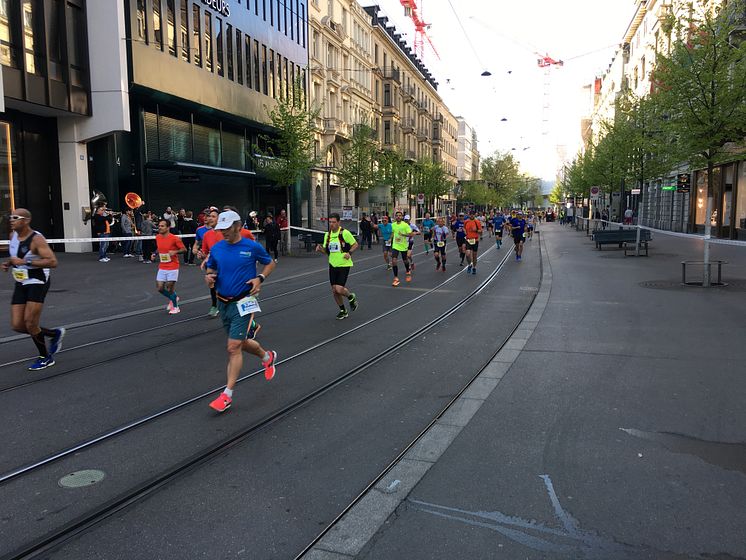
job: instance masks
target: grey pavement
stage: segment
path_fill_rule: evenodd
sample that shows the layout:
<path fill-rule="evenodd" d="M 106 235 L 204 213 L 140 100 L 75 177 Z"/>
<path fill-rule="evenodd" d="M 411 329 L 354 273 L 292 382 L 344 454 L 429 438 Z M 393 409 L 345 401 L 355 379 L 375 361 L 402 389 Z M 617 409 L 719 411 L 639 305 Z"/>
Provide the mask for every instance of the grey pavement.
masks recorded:
<path fill-rule="evenodd" d="M 340 558 L 389 559 L 393 558 L 626 559 L 745 558 L 746 442 L 744 315 L 746 311 L 746 248 L 714 246 L 712 254 L 729 262 L 724 274 L 728 287 L 706 289 L 680 286 L 680 260 L 700 260 L 701 242 L 655 234 L 649 258 L 624 257 L 619 249 L 596 251 L 586 235 L 552 223 L 541 228 L 544 253 L 542 286 L 528 314 L 498 356 L 460 400 L 350 513 L 341 519 L 306 557 L 318 560 Z"/>

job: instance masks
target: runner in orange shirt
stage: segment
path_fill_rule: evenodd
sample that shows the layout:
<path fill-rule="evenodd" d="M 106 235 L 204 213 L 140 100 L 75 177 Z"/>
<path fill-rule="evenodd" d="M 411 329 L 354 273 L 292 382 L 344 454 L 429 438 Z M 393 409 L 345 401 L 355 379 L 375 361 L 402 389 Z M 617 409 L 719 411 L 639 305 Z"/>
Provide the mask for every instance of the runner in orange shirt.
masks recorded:
<path fill-rule="evenodd" d="M 469 211 L 469 215 L 467 219 L 464 223 L 464 227 L 466 239 L 466 255 L 468 264 L 467 273 L 476 274 L 477 255 L 479 242 L 482 232 L 482 226 L 480 221 L 476 217 L 473 209 Z"/>
<path fill-rule="evenodd" d="M 175 285 L 178 280 L 179 270 L 179 259 L 178 255 L 186 252 L 186 248 L 180 238 L 169 231 L 170 224 L 167 220 L 161 219 L 158 223 L 158 233 L 156 236 L 157 251 L 159 256 L 159 267 L 156 280 L 157 291 L 170 300 L 167 309 L 170 314 L 177 314 L 181 312 L 178 306 L 178 297 L 175 292 Z"/>

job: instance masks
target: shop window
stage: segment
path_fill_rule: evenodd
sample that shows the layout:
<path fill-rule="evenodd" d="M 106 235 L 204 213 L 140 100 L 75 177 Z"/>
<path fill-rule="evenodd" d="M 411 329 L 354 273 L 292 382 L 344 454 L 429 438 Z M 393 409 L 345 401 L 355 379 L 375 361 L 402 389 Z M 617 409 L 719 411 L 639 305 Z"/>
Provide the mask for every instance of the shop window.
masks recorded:
<path fill-rule="evenodd" d="M 159 50 L 162 50 L 163 46 L 162 28 L 161 13 L 161 0 L 154 0 L 153 5 L 153 16 L 154 38 L 154 42 L 156 46 Z"/>
<path fill-rule="evenodd" d="M 43 76 L 45 66 L 43 38 L 43 33 L 40 26 L 43 20 L 41 9 L 41 4 L 36 0 L 22 0 L 22 17 L 24 41 L 25 61 L 25 65 L 27 73 Z"/>
<path fill-rule="evenodd" d="M 240 30 L 236 30 L 236 80 L 239 84 L 243 84 L 243 39 L 242 34 Z"/>
<path fill-rule="evenodd" d="M 158 137 L 159 159 L 169 161 L 192 161 L 191 126 L 190 122 L 167 117 L 161 115 L 158 127 Z"/>
<path fill-rule="evenodd" d="M 148 40 L 147 35 L 147 28 L 146 11 L 145 0 L 137 0 L 136 17 L 136 35 L 138 39 L 147 43 Z"/>
<path fill-rule="evenodd" d="M 737 193 L 735 219 L 735 227 L 744 230 L 738 237 L 740 239 L 746 238 L 746 161 L 742 161 L 737 164 L 736 175 L 737 173 Z"/>
<path fill-rule="evenodd" d="M 216 166 L 221 166 L 221 137 L 220 130 L 215 128 L 194 123 L 193 128 L 194 158 L 194 162 L 200 164 Z"/>
<path fill-rule="evenodd" d="M 192 32 L 192 48 L 194 52 L 194 64 L 200 68 L 202 65 L 202 52 L 200 7 L 196 4 L 192 5 L 193 12 L 192 23 L 193 21 Z"/>
<path fill-rule="evenodd" d="M 243 134 L 234 133 L 223 130 L 222 137 L 222 166 L 235 169 L 245 169 L 245 153 L 246 155 L 245 143 Z"/>
<path fill-rule="evenodd" d="M 223 58 L 224 54 L 223 37 L 223 23 L 221 18 L 217 17 L 215 19 L 215 30 L 216 52 L 216 60 L 217 74 L 220 76 L 224 76 L 224 62 Z"/>
<path fill-rule="evenodd" d="M 8 221 L 8 216 L 11 210 L 15 208 L 20 202 L 18 198 L 18 186 L 17 177 L 14 173 L 17 165 L 17 155 L 15 149 L 15 142 L 13 142 L 13 132 L 12 125 L 7 122 L 0 122 L 0 223 L 2 226 L 0 230 L 0 234 L 3 238 L 8 239 L 10 233 Z"/>
<path fill-rule="evenodd" d="M 64 7 L 60 0 L 52 0 L 47 21 L 47 37 L 49 57 L 49 78 L 59 81 L 64 81 L 65 52 L 64 39 Z"/>
<path fill-rule="evenodd" d="M 177 56 L 176 45 L 175 16 L 174 0 L 166 0 L 167 10 L 167 37 L 169 54 L 175 57 Z"/>
<path fill-rule="evenodd" d="M 226 26 L 226 58 L 227 76 L 229 80 L 234 81 L 233 49 L 233 30 L 232 25 L 228 24 Z"/>
<path fill-rule="evenodd" d="M 204 16 L 204 33 L 203 42 L 204 46 L 203 50 L 204 66 L 208 71 L 213 72 L 212 34 L 212 21 L 210 12 L 205 9 Z"/>
<path fill-rule="evenodd" d="M 189 14 L 189 8 L 187 0 L 181 0 L 180 11 L 180 24 L 181 56 L 182 60 L 188 63 L 190 62 L 189 50 L 190 42 L 190 38 L 188 26 Z"/>

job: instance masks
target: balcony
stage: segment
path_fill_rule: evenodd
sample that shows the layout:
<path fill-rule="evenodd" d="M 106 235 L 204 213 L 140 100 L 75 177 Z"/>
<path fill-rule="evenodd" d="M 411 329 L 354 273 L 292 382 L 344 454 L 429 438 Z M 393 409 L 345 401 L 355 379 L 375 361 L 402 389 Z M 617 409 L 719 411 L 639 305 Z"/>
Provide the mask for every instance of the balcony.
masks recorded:
<path fill-rule="evenodd" d="M 426 114 L 428 111 L 424 103 L 421 102 L 415 103 L 418 110 L 418 113 L 422 114 Z"/>
<path fill-rule="evenodd" d="M 392 104 L 384 104 L 383 109 L 383 115 L 386 116 L 399 116 L 399 108 L 396 106 Z"/>
<path fill-rule="evenodd" d="M 416 161 L 416 152 L 413 150 L 406 150 L 404 154 L 406 160 L 412 161 Z"/>
<path fill-rule="evenodd" d="M 392 80 L 398 84 L 401 84 L 401 79 L 399 70 L 392 67 L 387 67 L 382 70 L 383 74 L 383 78 L 387 80 Z"/>
<path fill-rule="evenodd" d="M 345 122 L 336 118 L 324 118 L 324 133 L 329 135 L 333 134 L 347 140 L 350 136 L 350 126 Z"/>
<path fill-rule="evenodd" d="M 417 133 L 417 137 L 418 141 L 425 141 L 429 140 L 430 137 L 427 129 L 423 128 L 418 128 Z"/>
<path fill-rule="evenodd" d="M 409 133 L 414 132 L 415 124 L 415 123 L 414 119 L 410 118 L 406 118 L 402 120 L 401 127 L 402 132 L 407 133 Z"/>

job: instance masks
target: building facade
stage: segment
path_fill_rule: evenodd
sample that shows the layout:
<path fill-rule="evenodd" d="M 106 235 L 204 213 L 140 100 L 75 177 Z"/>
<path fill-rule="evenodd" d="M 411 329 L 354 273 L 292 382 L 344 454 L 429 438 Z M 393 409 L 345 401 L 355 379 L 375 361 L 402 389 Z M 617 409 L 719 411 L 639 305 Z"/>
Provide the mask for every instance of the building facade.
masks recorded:
<path fill-rule="evenodd" d="M 627 206 L 635 209 L 642 223 L 652 227 L 677 231 L 702 233 L 708 219 L 714 236 L 737 239 L 746 239 L 746 162 L 734 152 L 733 161 L 716 167 L 714 173 L 713 212 L 706 217 L 707 198 L 710 194 L 707 190 L 707 170 L 682 167 L 670 170 L 667 176 L 638 185 L 636 189 L 619 190 L 606 200 L 619 215 Z M 687 16 L 692 8 L 687 1 L 638 0 L 631 20 L 618 51 L 604 74 L 596 78 L 593 88 L 594 109 L 591 119 L 589 139 L 596 140 L 603 134 L 603 123 L 613 121 L 617 99 L 627 91 L 641 98 L 651 92 L 651 76 L 658 53 L 668 51 L 673 35 L 666 28 L 666 21 L 672 18 L 679 20 Z M 691 188 L 690 192 L 677 192 L 676 185 L 677 176 L 682 173 L 690 175 Z M 723 2 L 712 0 L 703 5 L 704 9 L 714 10 Z"/>
<path fill-rule="evenodd" d="M 461 181 L 469 181 L 475 179 L 473 175 L 473 164 L 472 160 L 473 154 L 473 148 L 472 144 L 473 136 L 473 130 L 463 117 L 458 117 L 458 143 L 457 166 L 457 178 Z"/>

